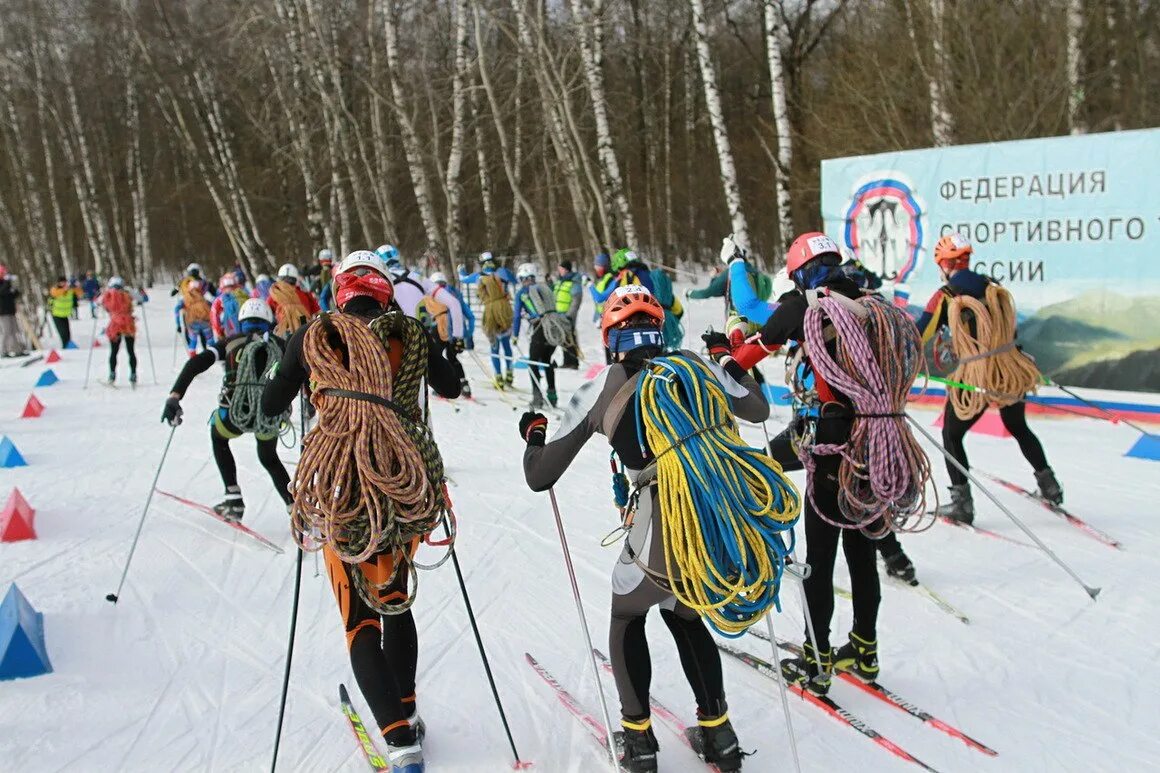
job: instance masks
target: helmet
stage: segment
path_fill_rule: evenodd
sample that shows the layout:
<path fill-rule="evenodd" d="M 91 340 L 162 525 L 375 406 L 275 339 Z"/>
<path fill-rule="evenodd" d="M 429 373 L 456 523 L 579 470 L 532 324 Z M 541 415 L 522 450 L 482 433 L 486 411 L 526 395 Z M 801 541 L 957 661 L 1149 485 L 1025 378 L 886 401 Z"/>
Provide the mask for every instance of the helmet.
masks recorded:
<path fill-rule="evenodd" d="M 292 263 L 285 263 L 279 269 L 277 275 L 279 279 L 288 279 L 286 278 L 298 279 L 299 275 L 298 269 Z"/>
<path fill-rule="evenodd" d="M 262 273 L 257 275 L 255 279 L 256 283 L 266 282 L 270 282 L 270 277 L 266 273 Z"/>
<path fill-rule="evenodd" d="M 594 262 L 594 266 L 608 268 L 612 265 L 608 254 L 603 252 L 596 255 Z"/>
<path fill-rule="evenodd" d="M 479 263 L 482 265 L 490 262 L 494 264 L 495 260 L 494 255 L 489 251 L 485 251 L 480 254 L 479 259 Z"/>
<path fill-rule="evenodd" d="M 119 276 L 113 275 L 115 276 L 110 277 L 106 285 L 110 288 L 121 289 L 124 285 L 123 279 Z"/>
<path fill-rule="evenodd" d="M 388 264 L 400 262 L 400 254 L 397 248 L 390 244 L 383 244 L 378 247 L 375 252 L 381 260 Z"/>
<path fill-rule="evenodd" d="M 529 263 L 524 263 L 519 265 L 516 275 L 518 280 L 522 281 L 526 279 L 534 279 L 537 275 L 536 265 Z"/>
<path fill-rule="evenodd" d="M 630 263 L 638 259 L 636 253 L 628 248 L 622 248 L 615 253 L 611 260 L 611 266 L 613 271 L 620 271 Z"/>
<path fill-rule="evenodd" d="M 969 257 L 974 249 L 967 238 L 958 231 L 941 237 L 936 244 L 934 252 L 934 259 L 937 265 L 952 268 L 966 268 L 969 264 Z"/>
<path fill-rule="evenodd" d="M 840 249 L 831 238 L 820 232 L 809 232 L 800 235 L 792 242 L 786 257 L 786 270 L 791 276 L 799 269 L 814 259 L 829 254 L 834 254 L 840 264 L 842 257 Z"/>
<path fill-rule="evenodd" d="M 199 277 L 202 271 L 201 266 L 197 263 L 190 263 L 186 268 L 185 273 L 190 276 Z"/>
<path fill-rule="evenodd" d="M 604 344 L 609 345 L 609 332 L 639 314 L 646 314 L 654 323 L 653 327 L 658 329 L 664 324 L 665 314 L 664 309 L 647 288 L 639 285 L 627 285 L 616 289 L 606 303 L 601 322 L 601 328 Z"/>
<path fill-rule="evenodd" d="M 393 286 L 389 277 L 388 266 L 376 251 L 360 250 L 348 254 L 341 263 L 334 275 L 336 285 L 335 298 L 340 310 L 348 301 L 357 296 L 368 296 L 373 298 L 383 306 L 387 306 L 393 297 Z"/>
<path fill-rule="evenodd" d="M 238 317 L 239 323 L 248 319 L 261 320 L 271 325 L 275 324 L 275 317 L 273 312 L 265 300 L 258 298 L 249 298 L 241 306 L 238 313 Z"/>
<path fill-rule="evenodd" d="M 329 248 L 325 248 L 318 251 L 317 258 L 318 263 L 325 266 L 329 266 L 333 261 L 333 253 Z"/>
<path fill-rule="evenodd" d="M 448 282 L 447 276 L 442 271 L 435 271 L 429 277 L 429 281 L 435 284 L 441 284 L 446 285 Z"/>
<path fill-rule="evenodd" d="M 220 290 L 225 290 L 235 288 L 239 285 L 239 282 L 236 274 L 231 271 L 221 276 L 218 285 Z"/>

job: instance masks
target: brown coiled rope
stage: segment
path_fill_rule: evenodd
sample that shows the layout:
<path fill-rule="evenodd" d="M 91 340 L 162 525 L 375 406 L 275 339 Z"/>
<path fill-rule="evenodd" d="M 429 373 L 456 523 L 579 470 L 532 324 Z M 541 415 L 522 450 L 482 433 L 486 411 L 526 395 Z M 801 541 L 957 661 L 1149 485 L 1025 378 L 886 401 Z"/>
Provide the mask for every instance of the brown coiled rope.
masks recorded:
<path fill-rule="evenodd" d="M 307 436 L 292 488 L 294 496 L 292 520 L 295 537 L 304 550 L 328 546 L 345 563 L 359 564 L 384 551 L 396 554 L 395 572 L 387 582 L 373 587 L 381 590 L 393 582 L 403 564 L 414 575 L 406 547 L 414 538 L 429 535 L 447 511 L 442 486 L 443 464 L 418 407 L 418 391 L 427 360 L 427 338 L 418 322 L 397 313 L 382 316 L 370 327 L 355 315 L 326 314 L 308 328 L 303 343 L 304 356 L 311 369 L 314 390 L 311 400 L 318 412 L 318 424 Z M 400 605 L 383 605 L 371 591 L 364 572 L 352 572 L 353 584 L 369 606 L 386 615 L 402 612 L 413 602 L 414 592 Z M 388 349 L 402 338 L 403 348 L 398 374 L 392 374 Z M 303 537 L 317 534 L 310 548 Z"/>
<path fill-rule="evenodd" d="M 966 295 L 954 297 L 948 304 L 948 316 L 953 348 L 959 363 L 951 378 L 956 381 L 979 387 L 985 391 L 950 388 L 948 398 L 957 417 L 965 421 L 978 415 L 990 405 L 1004 407 L 1023 400 L 1027 392 L 1035 391 L 1040 380 L 1040 374 L 1033 360 L 1014 345 L 1017 321 L 1014 302 L 1010 293 L 998 284 L 992 283 L 987 287 L 984 302 Z M 971 328 L 971 316 L 976 329 L 973 334 Z"/>

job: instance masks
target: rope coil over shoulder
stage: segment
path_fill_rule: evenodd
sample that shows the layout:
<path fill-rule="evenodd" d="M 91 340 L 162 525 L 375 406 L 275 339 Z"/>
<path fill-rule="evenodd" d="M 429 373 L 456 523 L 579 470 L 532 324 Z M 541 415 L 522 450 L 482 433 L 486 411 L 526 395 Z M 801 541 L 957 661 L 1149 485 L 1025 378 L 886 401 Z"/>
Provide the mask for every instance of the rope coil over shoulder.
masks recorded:
<path fill-rule="evenodd" d="M 794 544 L 792 528 L 800 515 L 800 495 L 777 463 L 760 449 L 750 447 L 742 440 L 726 393 L 709 368 L 698 359 L 679 354 L 651 360 L 637 384 L 637 432 L 642 448 L 662 449 L 655 458 L 657 496 L 669 587 L 679 601 L 700 613 L 714 629 L 726 637 L 738 637 L 773 608 L 780 609 L 779 592 L 785 561 Z M 643 473 L 637 487 L 649 481 Z M 788 532 L 788 546 L 781 536 Z"/>
<path fill-rule="evenodd" d="M 260 410 L 261 397 L 271 370 L 283 357 L 283 348 L 278 338 L 271 336 L 267 339 L 250 341 L 244 346 L 237 359 L 235 379 L 228 409 L 229 421 L 244 432 L 250 432 L 259 437 L 274 437 L 280 434 L 290 415 L 289 410 L 278 416 L 268 416 Z M 258 373 L 257 360 L 259 352 L 265 352 L 264 372 Z"/>
<path fill-rule="evenodd" d="M 311 399 L 320 420 L 307 436 L 293 485 L 292 525 L 296 540 L 306 551 L 328 546 L 345 563 L 359 564 L 380 553 L 393 553 L 394 574 L 383 584 L 371 584 L 363 570 L 350 572 L 354 586 L 365 602 L 382 615 L 406 612 L 416 598 L 414 586 L 405 600 L 394 604 L 382 603 L 374 592 L 392 585 L 404 566 L 413 580 L 418 580 L 409 549 L 415 539 L 426 537 L 448 513 L 442 458 L 419 409 L 419 393 L 426 370 L 428 339 L 419 322 L 395 311 L 375 319 L 369 326 L 355 316 L 339 313 L 322 315 L 305 333 L 304 352 L 315 386 Z M 392 373 L 390 350 L 402 340 L 402 353 L 397 373 Z M 314 531 L 317 541 L 305 539 Z"/>
<path fill-rule="evenodd" d="M 1033 360 L 1019 349 L 1015 342 L 1017 320 L 1014 302 L 1010 293 L 998 284 L 992 283 L 987 286 L 984 302 L 970 296 L 961 295 L 949 300 L 948 311 L 951 341 L 958 364 L 951 377 L 955 381 L 980 387 L 983 391 L 952 388 L 948 390 L 948 398 L 957 417 L 966 420 L 978 415 L 990 405 L 1004 407 L 1021 401 L 1027 393 L 1036 391 L 1041 376 Z M 972 333 L 972 317 L 975 329 Z"/>
<path fill-rule="evenodd" d="M 812 367 L 828 384 L 849 397 L 853 405 L 852 424 L 848 440 L 841 444 L 817 444 L 810 437 L 797 449 L 809 476 L 807 494 L 820 517 L 839 528 L 856 528 L 875 538 L 889 531 L 918 530 L 929 527 L 931 522 L 923 518 L 926 508 L 925 488 L 931 474 L 929 459 L 912 434 L 904 413 L 909 392 L 925 361 L 918 329 L 904 312 L 871 295 L 857 301 L 867 312 L 861 316 L 849 307 L 849 299 L 840 301 L 835 297 L 819 296 L 805 312 L 804 331 Z M 839 471 L 839 514 L 822 512 L 813 499 L 815 455 L 842 455 Z M 823 321 L 828 320 L 836 337 L 836 358 L 829 355 Z M 822 420 L 827 418 L 823 405 Z"/>

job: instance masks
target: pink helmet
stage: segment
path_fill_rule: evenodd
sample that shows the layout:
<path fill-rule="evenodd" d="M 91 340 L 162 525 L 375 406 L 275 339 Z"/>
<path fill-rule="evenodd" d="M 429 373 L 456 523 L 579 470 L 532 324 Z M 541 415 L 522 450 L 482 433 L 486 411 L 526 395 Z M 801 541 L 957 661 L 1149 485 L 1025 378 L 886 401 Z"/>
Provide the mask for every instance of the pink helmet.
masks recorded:
<path fill-rule="evenodd" d="M 841 256 L 840 248 L 830 237 L 820 232 L 808 232 L 798 236 L 791 245 L 787 253 L 787 262 L 786 267 L 787 273 L 792 277 L 795 271 L 814 259 L 829 254 L 837 255 L 840 262 Z"/>

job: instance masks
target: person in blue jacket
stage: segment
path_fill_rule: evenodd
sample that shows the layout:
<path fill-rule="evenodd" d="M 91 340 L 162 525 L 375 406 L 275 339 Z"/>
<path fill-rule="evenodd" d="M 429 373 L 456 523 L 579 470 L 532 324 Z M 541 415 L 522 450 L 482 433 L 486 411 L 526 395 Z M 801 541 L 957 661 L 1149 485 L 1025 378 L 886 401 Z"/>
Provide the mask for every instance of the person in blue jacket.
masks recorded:
<path fill-rule="evenodd" d="M 494 273 L 504 284 L 509 289 L 517 285 L 517 279 L 507 267 L 498 265 L 497 261 L 490 251 L 484 251 L 479 258 L 480 270 L 471 274 L 467 274 L 463 266 L 459 267 L 459 279 L 461 284 L 476 284 L 481 276 Z"/>

